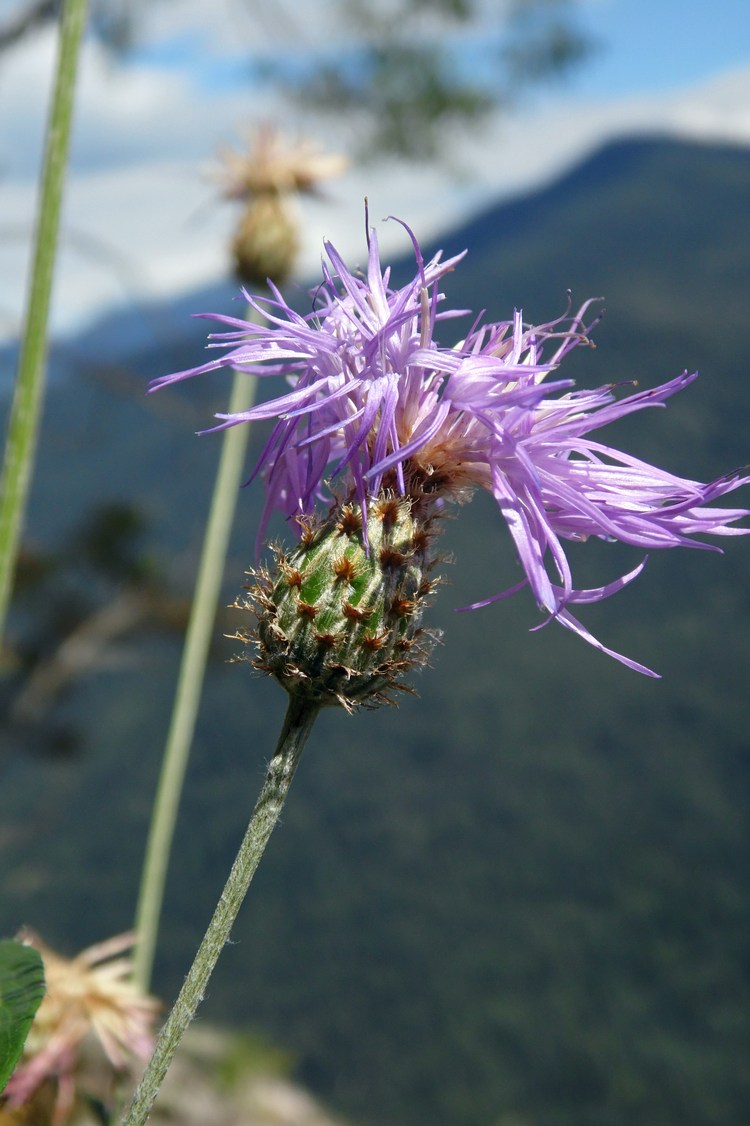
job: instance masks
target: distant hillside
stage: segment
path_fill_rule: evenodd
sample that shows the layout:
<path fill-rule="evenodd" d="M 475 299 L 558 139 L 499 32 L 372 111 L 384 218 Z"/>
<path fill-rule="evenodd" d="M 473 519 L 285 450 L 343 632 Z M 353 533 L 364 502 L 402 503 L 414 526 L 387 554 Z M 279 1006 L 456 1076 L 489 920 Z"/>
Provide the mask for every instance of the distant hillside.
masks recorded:
<path fill-rule="evenodd" d="M 205 1019 L 260 1027 L 296 1055 L 299 1077 L 332 1106 L 365 1126 L 739 1126 L 750 1104 L 750 841 L 746 830 L 750 792 L 750 595 L 747 581 L 750 542 L 728 541 L 726 555 L 662 552 L 631 588 L 584 616 L 606 643 L 662 671 L 660 683 L 640 678 L 553 626 L 530 634 L 539 617 L 528 593 L 470 615 L 452 609 L 500 590 L 519 577 L 507 533 L 489 498 L 479 496 L 449 523 L 445 546 L 456 557 L 434 612 L 445 642 L 399 711 L 323 716 L 305 754 L 283 824 L 273 840 L 205 1003 Z M 178 635 L 165 627 L 167 602 L 189 594 L 218 446 L 194 434 L 226 400 L 228 380 L 207 380 L 143 397 L 144 377 L 198 363 L 207 323 L 187 321 L 187 310 L 230 309 L 230 285 L 130 318 L 122 313 L 58 350 L 28 530 L 29 572 L 14 618 L 18 665 L 3 687 L 8 710 L 23 687 L 21 671 L 80 607 L 112 600 L 121 593 L 114 568 L 96 570 L 75 532 L 95 505 L 132 505 L 137 550 L 164 579 L 164 605 L 33 723 L 6 725 L 0 769 L 0 933 L 30 924 L 69 951 L 130 925 L 145 831 L 180 651 Z M 566 370 L 584 386 L 637 380 L 644 387 L 699 367 L 702 378 L 664 411 L 645 412 L 616 427 L 612 440 L 685 475 L 708 478 L 750 460 L 750 268 L 750 150 L 636 139 L 608 146 L 553 186 L 485 213 L 442 243 L 448 254 L 468 246 L 469 256 L 445 285 L 451 303 L 500 319 L 521 305 L 530 320 L 547 320 L 590 295 L 605 295 L 607 311 L 593 350 L 571 357 Z M 211 910 L 257 792 L 285 704 L 280 689 L 223 660 L 234 651 L 222 617 L 200 717 L 170 884 L 156 986 L 171 997 Z M 250 559 L 260 497 L 254 486 L 242 494 L 224 595 L 231 601 Z M 631 552 L 596 542 L 574 554 L 581 582 L 605 582 L 637 559 Z M 398 278 L 414 269 L 407 259 L 394 267 Z"/>

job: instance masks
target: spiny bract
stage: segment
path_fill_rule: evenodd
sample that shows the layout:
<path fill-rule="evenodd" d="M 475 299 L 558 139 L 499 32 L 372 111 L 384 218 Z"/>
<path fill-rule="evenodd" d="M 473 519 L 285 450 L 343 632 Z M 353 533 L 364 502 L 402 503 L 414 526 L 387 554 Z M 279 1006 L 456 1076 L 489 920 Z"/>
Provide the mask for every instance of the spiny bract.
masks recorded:
<path fill-rule="evenodd" d="M 259 650 L 252 664 L 277 678 L 289 693 L 308 696 L 323 705 L 338 704 L 350 710 L 360 703 L 376 704 L 390 699 L 391 689 L 409 690 L 403 682 L 404 673 L 425 662 L 433 635 L 420 628 L 424 606 L 435 584 L 428 576 L 435 563 L 431 551 L 435 516 L 420 517 L 410 498 L 384 494 L 369 503 L 366 526 L 357 503 L 333 506 L 326 521 L 318 527 L 307 521 L 299 545 L 288 555 L 277 549 L 273 577 L 266 571 L 253 571 L 255 582 L 240 605 L 257 616 L 257 631 L 240 631 L 237 636 Z"/>

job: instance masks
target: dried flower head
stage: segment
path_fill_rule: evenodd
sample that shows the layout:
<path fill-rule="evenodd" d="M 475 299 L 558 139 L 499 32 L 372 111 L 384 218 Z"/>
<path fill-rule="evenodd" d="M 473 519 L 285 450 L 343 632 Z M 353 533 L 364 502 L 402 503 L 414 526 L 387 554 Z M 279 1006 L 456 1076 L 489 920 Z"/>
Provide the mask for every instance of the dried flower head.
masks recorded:
<path fill-rule="evenodd" d="M 257 129 L 244 155 L 226 149 L 218 154 L 223 166 L 218 175 L 225 198 L 243 201 L 244 207 L 232 240 L 232 254 L 237 275 L 244 283 L 263 286 L 268 279 L 281 285 L 292 272 L 299 248 L 298 221 L 292 206 L 294 197 L 301 193 L 316 194 L 320 181 L 343 173 L 347 163 L 343 155 L 322 153 L 310 140 L 291 141 L 270 125 L 266 124 Z"/>
<path fill-rule="evenodd" d="M 78 1094 L 81 1075 L 91 1053 L 95 1053 L 97 1068 L 106 1072 L 110 1083 L 117 1073 L 127 1072 L 135 1059 L 147 1059 L 153 1047 L 153 1028 L 159 1005 L 155 999 L 142 994 L 131 980 L 131 958 L 122 956 L 133 944 L 133 934 L 120 935 L 88 948 L 72 959 L 63 958 L 49 948 L 30 932 L 24 931 L 18 939 L 35 947 L 42 954 L 46 983 L 46 994 L 32 1024 L 22 1061 L 7 1084 L 5 1095 L 11 1108 L 27 1103 L 46 1080 L 54 1081 L 57 1089 L 52 1118 L 52 1126 L 60 1126 L 67 1121 Z"/>
<path fill-rule="evenodd" d="M 328 478 L 366 512 L 371 498 L 386 489 L 400 496 L 430 498 L 434 506 L 482 487 L 493 495 L 513 539 L 526 576 L 522 582 L 469 608 L 473 609 L 529 586 L 542 613 L 639 673 L 656 675 L 644 666 L 603 646 L 571 612 L 571 607 L 605 599 L 641 573 L 646 559 L 626 574 L 592 590 L 576 588 L 563 543 L 592 537 L 631 544 L 645 550 L 683 546 L 707 548 L 698 535 L 744 535 L 750 528 L 733 526 L 748 510 L 707 506 L 750 480 L 745 474 L 731 474 L 705 484 L 673 475 L 600 441 L 593 432 L 635 411 L 662 405 L 697 376 L 686 372 L 659 387 L 618 397 L 612 384 L 593 390 L 573 390 L 574 382 L 555 373 L 571 350 L 589 344 L 591 302 L 544 325 L 528 325 L 517 310 L 510 320 L 477 325 L 453 347 L 440 346 L 433 337 L 437 322 L 461 314 L 443 309 L 439 283 L 464 255 L 443 262 L 439 254 L 426 263 L 412 234 L 418 271 L 409 283 L 395 290 L 380 263 L 376 234 L 371 231 L 366 273 L 361 277 L 350 270 L 330 243 L 313 313 L 299 316 L 275 289 L 270 299 L 245 296 L 264 324 L 215 315 L 229 330 L 212 336 L 212 346 L 229 352 L 201 366 L 153 381 L 155 388 L 227 366 L 255 375 L 284 377 L 289 391 L 242 414 L 221 415 L 218 429 L 257 420 L 276 419 L 254 473 L 263 472 L 268 497 L 259 537 L 273 508 L 292 518 L 311 514 L 318 500 L 329 501 Z"/>
<path fill-rule="evenodd" d="M 287 195 L 300 193 L 315 194 L 321 181 L 338 176 L 346 170 L 349 161 L 341 154 L 323 152 L 312 140 L 305 138 L 294 140 L 285 136 L 272 125 L 268 123 L 262 125 L 250 136 L 246 151 L 242 153 L 227 149 L 220 150 L 218 154 L 222 166 L 218 175 L 225 197 L 229 199 L 247 200 L 251 196 L 270 194 Z"/>

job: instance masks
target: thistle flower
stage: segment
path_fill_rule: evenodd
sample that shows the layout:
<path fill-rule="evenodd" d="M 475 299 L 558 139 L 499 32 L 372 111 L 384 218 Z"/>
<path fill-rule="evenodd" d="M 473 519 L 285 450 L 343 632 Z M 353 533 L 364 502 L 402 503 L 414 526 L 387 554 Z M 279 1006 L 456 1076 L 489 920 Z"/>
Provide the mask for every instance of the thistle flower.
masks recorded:
<path fill-rule="evenodd" d="M 730 474 L 707 484 L 677 477 L 598 440 L 592 432 L 636 411 L 662 404 L 697 377 L 686 372 L 661 386 L 617 398 L 614 385 L 575 391 L 573 380 L 555 375 L 563 359 L 576 347 L 589 345 L 591 301 L 547 324 L 528 326 L 518 310 L 509 321 L 477 324 L 452 348 L 434 341 L 436 322 L 463 314 L 443 308 L 439 282 L 464 256 L 442 261 L 440 253 L 426 263 L 408 227 L 418 266 L 411 282 L 396 290 L 381 265 L 375 231 L 370 231 L 366 274 L 357 277 L 329 243 L 313 313 L 300 317 L 274 288 L 270 300 L 244 295 L 264 324 L 215 315 L 229 330 L 211 336 L 211 346 L 229 351 L 202 366 L 154 380 L 153 389 L 227 366 L 258 376 L 284 376 L 291 390 L 240 415 L 219 415 L 219 429 L 256 420 L 276 420 L 253 474 L 263 473 L 267 494 L 259 541 L 274 508 L 290 518 L 308 518 L 318 502 L 332 502 L 328 481 L 367 512 L 372 499 L 386 492 L 430 502 L 429 520 L 446 500 L 466 498 L 477 487 L 491 492 L 514 541 L 526 577 L 521 582 L 465 609 L 475 609 L 529 586 L 547 621 L 555 620 L 597 648 L 639 672 L 655 676 L 648 668 L 603 646 L 571 612 L 571 607 L 608 598 L 641 573 L 645 559 L 629 572 L 595 589 L 577 589 L 562 542 L 598 538 L 625 542 L 645 550 L 682 546 L 709 548 L 698 535 L 746 535 L 750 528 L 732 526 L 749 511 L 706 506 L 750 480 L 746 475 Z"/>
<path fill-rule="evenodd" d="M 218 175 L 226 199 L 242 201 L 244 207 L 232 240 L 232 252 L 236 273 L 245 283 L 263 285 L 269 278 L 280 284 L 290 275 L 299 249 L 298 221 L 290 204 L 300 194 L 317 194 L 320 181 L 342 174 L 348 164 L 342 155 L 321 152 L 309 139 L 294 141 L 285 137 L 268 123 L 259 128 L 251 139 L 246 154 L 223 149 L 218 155 L 222 165 Z"/>
<path fill-rule="evenodd" d="M 95 1047 L 98 1069 L 104 1068 L 111 1082 L 116 1073 L 126 1072 L 135 1059 L 147 1059 L 153 1047 L 153 1026 L 159 1005 L 155 999 L 143 995 L 131 981 L 131 960 L 121 955 L 133 945 L 134 935 L 124 934 L 88 948 L 71 960 L 62 958 L 27 930 L 19 938 L 39 950 L 43 959 L 47 991 L 32 1024 L 22 1061 L 11 1078 L 4 1093 L 10 1107 L 17 1107 L 28 1102 L 46 1080 L 53 1080 L 57 1087 L 51 1126 L 59 1126 L 67 1121 L 75 1103 L 80 1074 L 91 1048 Z"/>

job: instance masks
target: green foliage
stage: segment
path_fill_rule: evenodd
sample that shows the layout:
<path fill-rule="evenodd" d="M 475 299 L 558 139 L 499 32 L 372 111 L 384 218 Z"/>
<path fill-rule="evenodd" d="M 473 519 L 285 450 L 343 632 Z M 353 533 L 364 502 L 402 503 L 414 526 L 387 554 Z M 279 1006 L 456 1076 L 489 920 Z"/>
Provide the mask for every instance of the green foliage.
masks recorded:
<path fill-rule="evenodd" d="M 290 63 L 285 50 L 266 73 L 295 98 L 302 110 L 334 115 L 340 124 L 344 107 L 360 158 L 373 160 L 391 154 L 412 160 L 447 159 L 454 130 L 480 126 L 491 109 L 511 105 L 528 85 L 563 75 L 587 56 L 593 46 L 576 25 L 572 0 L 514 0 L 513 4 L 480 2 L 476 0 L 442 0 L 428 4 L 425 0 L 403 0 L 398 4 L 375 5 L 359 0 L 339 2 L 341 27 L 349 32 L 344 50 L 341 45 L 301 67 L 297 56 Z"/>
<path fill-rule="evenodd" d="M 250 1076 L 254 1075 L 288 1077 L 293 1070 L 294 1060 L 290 1052 L 270 1042 L 267 1036 L 256 1030 L 250 1030 L 234 1034 L 227 1051 L 222 1057 L 217 1067 L 219 1083 L 227 1090 L 233 1090 Z"/>
<path fill-rule="evenodd" d="M 44 970 L 41 955 L 33 948 L 12 940 L 2 940 L 0 944 L 0 1093 L 4 1089 L 20 1057 L 35 1014 L 43 998 L 45 989 Z"/>
<path fill-rule="evenodd" d="M 516 0 L 511 6 L 510 33 L 501 52 L 508 90 L 513 90 L 517 84 L 523 85 L 561 76 L 583 61 L 594 50 L 595 44 L 577 30 L 571 14 L 572 5 L 565 0 Z"/>
<path fill-rule="evenodd" d="M 363 51 L 357 67 L 345 70 L 333 64 L 325 64 L 308 80 L 300 84 L 296 94 L 302 104 L 314 104 L 325 112 L 339 115 L 343 104 L 357 120 L 360 130 L 364 129 L 366 140 L 359 143 L 358 156 L 365 161 L 381 159 L 384 153 L 416 160 L 441 156 L 441 133 L 449 126 L 477 126 L 492 107 L 495 101 L 486 89 L 474 82 L 457 80 L 455 63 L 446 47 L 436 45 L 429 51 L 411 43 L 389 43 L 383 46 L 373 45 Z"/>
<path fill-rule="evenodd" d="M 140 543 L 145 531 L 143 514 L 129 504 L 121 502 L 107 505 L 94 511 L 80 530 L 76 540 L 84 561 L 104 575 L 110 578 L 134 582 L 145 581 L 149 576 L 151 568 L 148 560 L 144 559 L 140 551 Z"/>

